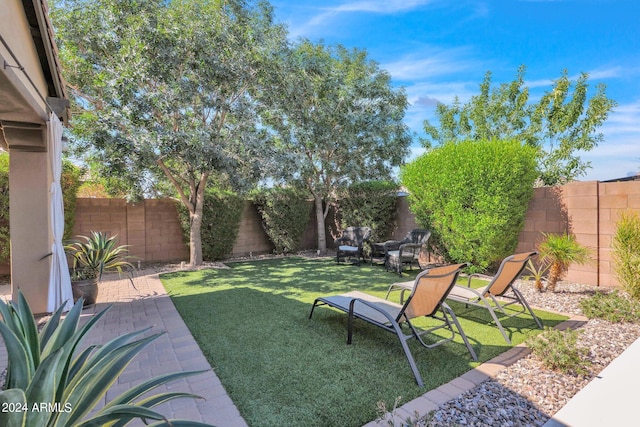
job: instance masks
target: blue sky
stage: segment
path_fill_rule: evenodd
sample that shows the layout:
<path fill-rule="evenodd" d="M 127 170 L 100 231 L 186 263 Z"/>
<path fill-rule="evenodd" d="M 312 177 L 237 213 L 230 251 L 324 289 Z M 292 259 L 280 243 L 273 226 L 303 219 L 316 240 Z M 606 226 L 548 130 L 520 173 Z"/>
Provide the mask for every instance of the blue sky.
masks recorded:
<path fill-rule="evenodd" d="M 477 92 L 486 71 L 492 71 L 494 84 L 512 81 L 520 64 L 527 66 L 526 83 L 535 98 L 548 89 L 565 68 L 571 77 L 587 71 L 592 88 L 600 82 L 607 84 L 607 94 L 619 104 L 601 129 L 606 139 L 597 149 L 581 155 L 594 166 L 582 180 L 605 180 L 634 174 L 640 170 L 640 0 L 314 0 L 272 0 L 277 21 L 286 23 L 292 39 L 303 37 L 316 41 L 366 49 L 370 57 L 391 73 L 395 85 L 405 87 L 411 105 L 404 119 L 414 132 L 422 133 L 423 119 L 432 119 L 436 102 L 450 103 L 456 95 L 464 102 Z M 422 151 L 416 142 L 414 156 Z"/>

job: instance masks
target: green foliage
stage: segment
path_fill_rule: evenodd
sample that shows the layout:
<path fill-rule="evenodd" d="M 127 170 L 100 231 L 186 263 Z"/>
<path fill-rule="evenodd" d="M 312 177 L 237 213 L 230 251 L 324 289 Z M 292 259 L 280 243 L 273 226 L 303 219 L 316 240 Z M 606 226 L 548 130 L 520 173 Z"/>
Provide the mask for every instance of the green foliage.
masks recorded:
<path fill-rule="evenodd" d="M 288 182 L 297 181 L 306 187 L 315 200 L 318 235 L 318 249 L 324 251 L 326 246 L 324 217 L 335 200 L 337 188 L 368 179 L 389 179 L 393 168 L 401 164 L 408 153 L 411 137 L 403 118 L 408 104 L 404 90 L 393 87 L 390 75 L 369 58 L 366 51 L 312 43 L 305 40 L 287 54 L 279 72 L 281 89 L 276 97 L 271 93 L 265 93 L 261 100 L 265 106 L 263 119 L 273 133 L 278 161 L 273 163 L 272 172 L 275 178 Z"/>
<path fill-rule="evenodd" d="M 542 261 L 550 265 L 547 289 L 552 292 L 556 290 L 557 283 L 567 271 L 571 264 L 578 264 L 582 265 L 587 264 L 590 260 L 591 251 L 586 247 L 577 242 L 574 235 L 565 234 L 549 234 L 543 233 L 544 239 L 538 246 L 539 255 Z"/>
<path fill-rule="evenodd" d="M 52 427 L 104 425 L 125 425 L 135 419 L 160 420 L 157 426 L 185 425 L 183 420 L 174 424 L 152 408 L 167 401 L 182 397 L 199 398 L 191 393 L 169 392 L 140 398 L 159 385 L 200 373 L 196 372 L 173 373 L 159 376 L 134 387 L 113 398 L 103 406 L 106 392 L 133 359 L 149 344 L 163 334 L 158 333 L 139 339 L 148 329 L 120 336 L 101 346 L 92 345 L 80 352 L 80 342 L 104 315 L 109 308 L 98 313 L 80 326 L 83 303 L 80 299 L 61 321 L 63 305 L 55 312 L 39 332 L 32 312 L 23 295 L 19 291 L 17 303 L 5 303 L 0 299 L 0 332 L 5 344 L 9 360 L 4 390 L 0 392 L 0 402 L 6 402 L 22 410 L 0 412 L 0 426 L 47 426 Z M 33 410 L 34 406 L 38 409 L 41 404 L 58 406 L 59 410 Z M 205 426 L 201 423 L 189 422 L 189 426 Z"/>
<path fill-rule="evenodd" d="M 588 368 L 592 363 L 586 358 L 589 353 L 589 349 L 578 346 L 577 342 L 579 335 L 578 331 L 571 329 L 561 331 L 547 327 L 544 332 L 529 340 L 527 344 L 532 350 L 534 355 L 548 368 L 570 374 L 577 375 L 584 375 L 588 374 Z"/>
<path fill-rule="evenodd" d="M 82 183 L 81 178 L 83 170 L 67 160 L 63 160 L 62 164 L 61 185 L 63 195 L 64 221 L 65 222 L 63 240 L 67 240 L 71 238 L 71 236 L 75 222 L 76 204 L 78 191 Z"/>
<path fill-rule="evenodd" d="M 423 143 L 429 147 L 433 143 L 442 144 L 449 141 L 506 139 L 522 141 L 538 150 L 539 157 L 540 179 L 546 185 L 560 184 L 584 175 L 590 164 L 580 159 L 578 152 L 590 151 L 605 139 L 602 134 L 595 131 L 606 121 L 609 113 L 617 104 L 606 96 L 606 85 L 598 84 L 592 97 L 587 97 L 589 86 L 587 73 L 581 73 L 576 81 L 569 80 L 566 69 L 548 91 L 536 102 L 530 102 L 530 90 L 525 85 L 525 66 L 520 66 L 514 81 L 491 88 L 491 73 L 487 72 L 480 86 L 480 93 L 472 97 L 468 103 L 460 104 L 457 98 L 450 107 L 440 103 L 435 111 L 440 125 L 435 126 L 426 120 L 424 126 L 429 139 Z"/>
<path fill-rule="evenodd" d="M 258 104 L 251 94 L 257 92 L 278 93 L 271 87 L 264 87 L 263 82 L 273 81 L 266 76 L 276 69 L 269 64 L 287 42 L 284 26 L 273 24 L 273 11 L 269 3 L 234 0 L 163 1 L 59 0 L 53 4 L 51 16 L 56 32 L 63 70 L 76 111 L 70 147 L 89 164 L 97 176 L 105 178 L 108 190 L 127 193 L 130 198 L 161 193 L 176 195 L 191 214 L 198 218 L 208 180 L 228 182 L 234 188 L 248 188 L 256 181 L 269 148 L 266 129 L 258 124 Z M 191 264 L 199 264 L 202 260 L 200 221 L 193 221 L 194 232 L 190 234 Z"/>
<path fill-rule="evenodd" d="M 519 233 L 523 227 L 528 204 L 533 194 L 533 184 L 537 175 L 535 159 L 535 150 L 516 141 L 467 141 L 445 144 L 428 152 L 401 169 L 401 181 L 410 193 L 409 198 L 411 209 L 422 226 L 432 231 L 432 238 L 447 260 L 454 262 L 471 262 L 476 270 L 483 270 L 513 253 L 517 245 Z"/>
<path fill-rule="evenodd" d="M 80 179 L 82 174 L 82 169 L 77 167 L 67 160 L 63 160 L 62 166 L 61 183 L 63 198 L 65 217 L 64 219 L 65 223 L 63 239 L 68 239 L 71 235 L 75 221 L 75 209 L 77 197 L 77 193 L 81 183 Z M 0 153 L 0 263 L 8 261 L 10 256 L 10 252 L 9 213 L 9 153 Z"/>
<path fill-rule="evenodd" d="M 398 197 L 399 185 L 391 181 L 363 181 L 341 189 L 338 193 L 337 207 L 342 229 L 351 226 L 366 226 L 372 228 L 372 236 L 369 240 L 373 242 L 388 240 L 395 224 L 394 219 Z"/>
<path fill-rule="evenodd" d="M 124 245 L 116 246 L 117 240 L 117 235 L 109 237 L 105 232 L 98 232 L 92 231 L 90 236 L 79 236 L 80 240 L 75 241 L 65 246 L 65 252 L 69 253 L 73 259 L 73 271 L 79 273 L 81 279 L 90 278 L 96 278 L 100 281 L 104 272 L 116 271 L 120 273 L 126 272 L 131 273 L 135 267 L 126 260 L 132 257 L 128 255 L 128 246 Z"/>
<path fill-rule="evenodd" d="M 9 154 L 0 152 L 0 263 L 3 263 L 9 260 L 10 254 L 10 243 L 9 220 Z"/>
<path fill-rule="evenodd" d="M 232 191 L 221 191 L 213 189 L 208 189 L 205 194 L 203 207 L 202 226 L 201 230 L 203 259 L 212 261 L 222 259 L 230 255 L 237 238 L 244 205 L 244 199 Z M 188 240 L 190 225 L 189 211 L 182 205 L 178 205 L 179 218 L 184 234 Z"/>
<path fill-rule="evenodd" d="M 613 323 L 628 322 L 636 323 L 640 322 L 640 302 L 634 299 L 630 299 L 622 295 L 617 290 L 609 293 L 598 291 L 592 296 L 581 300 L 580 305 L 585 315 L 590 318 L 599 318 Z"/>
<path fill-rule="evenodd" d="M 269 189 L 263 189 L 253 194 L 253 201 L 261 216 L 263 228 L 274 244 L 276 253 L 289 253 L 294 252 L 298 249 L 309 221 L 309 216 L 311 207 L 307 193 L 297 189 L 291 188 L 274 187 Z"/>
<path fill-rule="evenodd" d="M 612 244 L 615 273 L 623 288 L 635 299 L 640 299 L 640 216 L 637 212 L 629 211 L 622 212 L 616 224 L 616 230 L 612 240 Z"/>

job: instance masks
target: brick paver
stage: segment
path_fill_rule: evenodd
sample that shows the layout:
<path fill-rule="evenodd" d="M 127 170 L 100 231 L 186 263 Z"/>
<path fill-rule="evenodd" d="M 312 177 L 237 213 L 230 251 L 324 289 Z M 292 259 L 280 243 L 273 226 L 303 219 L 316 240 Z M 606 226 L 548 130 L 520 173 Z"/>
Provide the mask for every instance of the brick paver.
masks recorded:
<path fill-rule="evenodd" d="M 169 418 L 180 418 L 203 422 L 222 427 L 243 427 L 247 425 L 204 356 L 163 287 L 157 274 L 140 272 L 134 279 L 135 289 L 128 280 L 108 279 L 101 282 L 97 305 L 83 309 L 81 322 L 85 322 L 112 303 L 111 308 L 92 330 L 82 343 L 83 347 L 93 344 L 101 344 L 123 334 L 151 327 L 143 336 L 161 332 L 165 332 L 143 350 L 123 372 L 107 393 L 104 401 L 109 401 L 120 393 L 157 375 L 174 372 L 202 370 L 206 372 L 153 389 L 152 395 L 168 391 L 194 393 L 204 399 L 177 399 L 156 407 L 157 411 Z M 6 352 L 3 344 L 0 348 L 0 371 L 7 366 Z M 143 422 L 134 422 L 129 425 L 143 426 Z"/>

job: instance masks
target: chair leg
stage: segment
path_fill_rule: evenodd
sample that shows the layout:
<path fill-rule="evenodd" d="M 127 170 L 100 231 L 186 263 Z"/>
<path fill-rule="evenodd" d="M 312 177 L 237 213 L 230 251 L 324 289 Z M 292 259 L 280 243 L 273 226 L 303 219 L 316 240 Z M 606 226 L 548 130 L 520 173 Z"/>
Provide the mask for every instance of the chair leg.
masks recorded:
<path fill-rule="evenodd" d="M 467 337 L 458 321 L 456 316 L 452 309 L 444 302 L 442 305 L 445 318 L 447 318 L 447 311 L 458 331 L 464 342 L 474 361 L 478 361 L 477 356 Z"/>
<path fill-rule="evenodd" d="M 489 302 L 483 297 L 481 297 L 481 300 L 485 306 L 488 310 L 494 321 L 501 332 L 507 344 L 511 345 L 512 343 L 508 336 L 507 335 L 505 330 L 494 311 Z"/>
<path fill-rule="evenodd" d="M 539 319 L 535 314 L 527 302 L 522 295 L 519 290 L 512 286 L 511 289 L 514 293 L 515 294 L 518 301 L 523 307 L 525 307 L 533 318 L 537 325 L 539 329 L 543 329 L 543 325 Z"/>

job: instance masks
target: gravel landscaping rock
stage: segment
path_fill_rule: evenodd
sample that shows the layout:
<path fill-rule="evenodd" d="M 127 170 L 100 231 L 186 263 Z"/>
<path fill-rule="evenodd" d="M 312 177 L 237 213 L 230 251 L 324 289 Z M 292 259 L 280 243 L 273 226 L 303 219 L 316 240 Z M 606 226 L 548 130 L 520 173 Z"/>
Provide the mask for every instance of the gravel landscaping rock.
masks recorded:
<path fill-rule="evenodd" d="M 580 334 L 578 345 L 589 349 L 589 359 L 592 364 L 587 375 L 570 375 L 546 369 L 536 357 L 531 354 L 499 372 L 497 376 L 484 382 L 441 406 L 428 421 L 424 420 L 416 425 L 431 427 L 470 426 L 541 426 L 613 360 L 640 336 L 640 324 L 632 323 L 612 323 L 592 318 L 579 328 Z M 532 306 L 552 311 L 571 314 L 583 314 L 579 305 L 580 300 L 593 294 L 598 288 L 587 285 L 564 283 L 558 285 L 559 293 L 538 293 L 530 282 L 522 282 L 518 286 Z"/>

